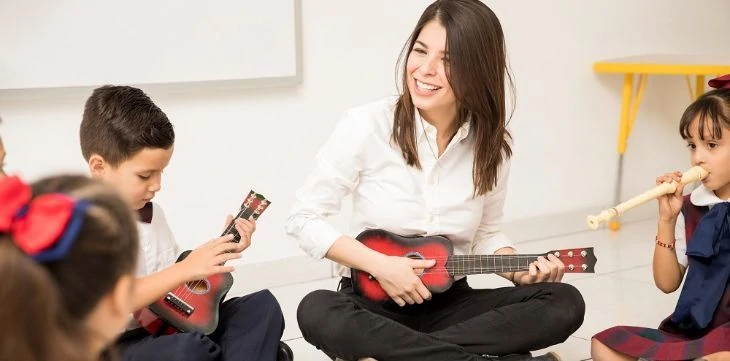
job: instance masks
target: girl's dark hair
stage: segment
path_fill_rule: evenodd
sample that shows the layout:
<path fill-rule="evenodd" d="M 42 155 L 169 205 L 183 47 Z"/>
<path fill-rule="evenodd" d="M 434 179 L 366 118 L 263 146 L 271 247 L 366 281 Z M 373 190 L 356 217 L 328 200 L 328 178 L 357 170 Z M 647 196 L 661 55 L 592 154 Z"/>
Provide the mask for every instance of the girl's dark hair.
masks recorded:
<path fill-rule="evenodd" d="M 483 2 L 476 0 L 438 0 L 426 8 L 417 23 L 403 50 L 400 59 L 402 93 L 395 105 L 393 142 L 400 147 L 402 155 L 409 166 L 421 167 L 416 148 L 416 132 L 414 104 L 408 91 L 409 76 L 405 70 L 407 59 L 423 27 L 432 20 L 438 21 L 446 30 L 449 59 L 447 78 L 452 88 L 459 108 L 457 122 L 462 123 L 470 119 L 471 125 L 470 129 L 475 141 L 474 158 L 472 175 L 475 195 L 484 195 L 496 186 L 499 168 L 503 161 L 511 156 L 511 136 L 506 127 L 507 120 L 506 101 L 506 82 L 514 96 L 514 88 L 507 61 L 505 41 L 500 22 L 494 13 Z"/>
<path fill-rule="evenodd" d="M 3 285 L 0 289 L 0 318 L 4 323 L 0 330 L 0 360 L 47 361 L 88 360 L 99 355 L 89 355 L 88 341 L 92 336 L 89 330 L 84 329 L 85 319 L 104 295 L 112 291 L 120 277 L 133 273 L 138 249 L 138 234 L 135 218 L 129 206 L 109 187 L 97 181 L 81 176 L 55 176 L 38 181 L 31 185 L 34 198 L 47 193 L 63 193 L 80 200 L 86 200 L 91 204 L 84 214 L 83 225 L 68 254 L 62 259 L 45 263 L 39 263 L 18 248 L 10 234 L 0 234 L 0 272 L 3 276 Z"/>
<path fill-rule="evenodd" d="M 722 127 L 730 129 L 730 89 L 726 88 L 721 88 L 710 91 L 704 94 L 688 106 L 681 118 L 679 127 L 681 136 L 685 139 L 690 139 L 690 128 L 694 120 L 698 118 L 697 129 L 697 133 L 700 139 L 704 140 L 708 135 L 714 139 L 720 139 L 722 136 Z M 709 128 L 711 134 L 705 134 L 705 128 Z"/>

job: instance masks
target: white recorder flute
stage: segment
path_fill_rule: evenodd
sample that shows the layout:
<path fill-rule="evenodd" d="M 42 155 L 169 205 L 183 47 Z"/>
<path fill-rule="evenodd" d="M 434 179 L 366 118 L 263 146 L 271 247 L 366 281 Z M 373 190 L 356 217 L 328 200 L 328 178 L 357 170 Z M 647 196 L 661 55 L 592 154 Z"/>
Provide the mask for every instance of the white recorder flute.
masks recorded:
<path fill-rule="evenodd" d="M 609 209 L 603 211 L 597 215 L 589 215 L 587 218 L 587 224 L 589 228 L 594 230 L 598 229 L 601 223 L 609 220 L 633 208 L 646 202 L 657 198 L 663 195 L 675 192 L 679 184 L 675 182 L 663 183 L 639 195 Z M 703 167 L 695 166 L 683 173 L 680 182 L 682 185 L 702 180 L 709 174 Z"/>

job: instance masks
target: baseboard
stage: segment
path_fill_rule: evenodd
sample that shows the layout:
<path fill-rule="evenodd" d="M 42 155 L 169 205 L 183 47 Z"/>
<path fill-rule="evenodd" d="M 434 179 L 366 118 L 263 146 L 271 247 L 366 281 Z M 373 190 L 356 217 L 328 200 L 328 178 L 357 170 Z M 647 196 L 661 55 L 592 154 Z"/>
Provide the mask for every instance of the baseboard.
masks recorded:
<path fill-rule="evenodd" d="M 235 295 L 240 295 L 267 288 L 271 288 L 335 277 L 334 264 L 328 260 L 315 260 L 308 256 L 299 256 L 260 263 L 248 263 L 237 266 L 234 276 L 236 280 L 230 294 Z M 599 214 L 602 207 L 592 207 L 587 209 L 506 222 L 503 226 L 503 231 L 517 244 L 548 238 L 552 238 L 584 232 L 595 232 L 588 229 L 586 223 L 586 217 L 590 214 Z M 626 224 L 649 219 L 656 216 L 656 209 L 648 206 L 642 206 L 621 217 L 621 223 Z"/>
<path fill-rule="evenodd" d="M 549 238 L 553 238 L 568 235 L 585 232 L 594 232 L 587 227 L 586 219 L 588 215 L 597 215 L 607 207 L 589 207 L 591 208 L 561 213 L 553 214 L 507 222 L 503 226 L 503 231 L 516 244 Z M 655 206 L 645 205 L 634 209 L 620 217 L 621 224 L 628 224 L 653 218 L 658 214 Z M 603 224 L 600 229 L 605 229 L 607 225 Z"/>
<path fill-rule="evenodd" d="M 246 294 L 263 289 L 267 289 L 333 277 L 332 270 L 332 262 L 326 259 L 320 260 L 316 260 L 308 256 L 297 256 L 288 258 L 258 263 L 249 263 L 238 265 L 234 273 L 235 282 L 229 294 L 238 295 Z"/>

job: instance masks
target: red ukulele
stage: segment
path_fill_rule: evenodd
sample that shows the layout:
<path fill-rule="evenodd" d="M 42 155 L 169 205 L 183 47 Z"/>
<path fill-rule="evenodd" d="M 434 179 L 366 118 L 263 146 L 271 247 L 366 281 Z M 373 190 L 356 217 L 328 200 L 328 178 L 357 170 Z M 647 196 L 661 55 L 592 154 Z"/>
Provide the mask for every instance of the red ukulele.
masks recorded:
<path fill-rule="evenodd" d="M 355 238 L 368 247 L 386 255 L 407 257 L 415 259 L 433 259 L 437 261 L 433 267 L 425 270 L 420 276 L 423 283 L 432 293 L 440 293 L 449 289 L 454 281 L 454 277 L 473 274 L 498 273 L 528 270 L 529 264 L 537 260 L 538 256 L 546 256 L 551 253 L 560 259 L 565 265 L 565 273 L 593 273 L 595 264 L 597 260 L 593 252 L 593 247 L 585 248 L 557 250 L 542 254 L 496 255 L 453 255 L 453 244 L 444 236 L 408 237 L 400 236 L 383 230 L 366 230 Z M 357 294 L 377 302 L 385 302 L 391 299 L 373 276 L 364 272 L 352 268 L 352 280 L 354 289 Z"/>
<path fill-rule="evenodd" d="M 181 285 L 148 307 L 134 313 L 135 319 L 149 332 L 153 335 L 173 334 L 179 332 L 200 332 L 207 335 L 211 333 L 217 328 L 220 303 L 233 285 L 233 276 L 229 273 L 223 273 L 214 275 L 202 280 L 188 282 Z M 250 191 L 234 220 L 238 218 L 248 219 L 250 217 L 257 219 L 270 203 L 263 195 Z M 234 242 L 239 243 L 241 238 L 232 221 L 221 235 L 234 234 Z M 177 260 L 177 263 L 185 259 L 191 251 L 189 250 L 182 253 Z"/>

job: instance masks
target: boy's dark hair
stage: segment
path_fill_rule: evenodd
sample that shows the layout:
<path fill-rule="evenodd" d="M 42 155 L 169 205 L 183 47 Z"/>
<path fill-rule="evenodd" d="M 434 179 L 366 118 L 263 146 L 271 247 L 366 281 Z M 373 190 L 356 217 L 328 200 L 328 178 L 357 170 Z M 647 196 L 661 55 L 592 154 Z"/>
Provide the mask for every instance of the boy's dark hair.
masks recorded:
<path fill-rule="evenodd" d="M 722 127 L 730 129 L 730 89 L 723 88 L 710 91 L 704 94 L 691 104 L 686 109 L 680 121 L 680 133 L 683 139 L 690 139 L 690 128 L 695 119 L 699 119 L 697 126 L 697 133 L 700 139 L 705 140 L 708 135 L 714 139 L 720 139 L 722 136 Z M 708 123 L 709 121 L 710 134 L 705 134 L 705 129 Z"/>
<path fill-rule="evenodd" d="M 108 85 L 95 89 L 86 102 L 80 129 L 80 143 L 83 156 L 88 161 L 92 155 L 97 154 L 113 166 L 117 166 L 145 148 L 155 148 L 168 149 L 173 145 L 175 137 L 173 127 L 166 115 L 142 90 L 133 87 Z"/>

